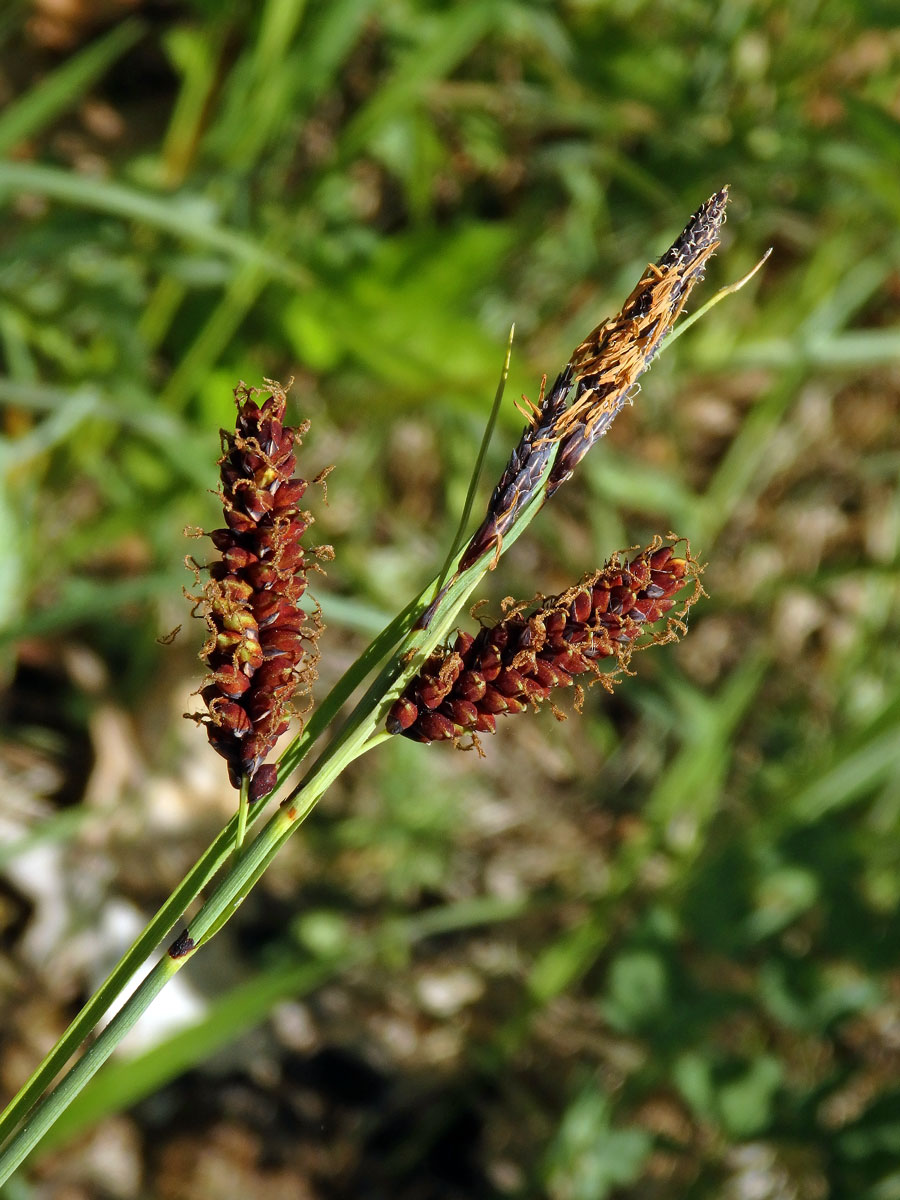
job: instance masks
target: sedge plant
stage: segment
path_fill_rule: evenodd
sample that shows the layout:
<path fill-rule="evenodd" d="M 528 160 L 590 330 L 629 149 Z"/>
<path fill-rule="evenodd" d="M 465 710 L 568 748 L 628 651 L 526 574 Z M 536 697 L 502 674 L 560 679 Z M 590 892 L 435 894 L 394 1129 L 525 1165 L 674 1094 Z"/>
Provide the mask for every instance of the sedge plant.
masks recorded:
<path fill-rule="evenodd" d="M 465 536 L 478 476 L 508 370 L 510 346 L 457 537 L 440 572 L 373 641 L 312 714 L 276 763 L 267 759 L 315 677 L 319 613 L 303 604 L 309 571 L 332 550 L 303 544 L 312 517 L 300 506 L 308 484 L 297 472 L 297 451 L 307 427 L 286 424 L 286 390 L 268 380 L 264 390 L 238 386 L 236 429 L 222 433 L 221 484 L 224 524 L 209 534 L 215 553 L 205 566 L 191 559 L 201 589 L 191 597 L 209 632 L 201 654 L 208 671 L 200 691 L 205 707 L 197 719 L 225 763 L 236 794 L 236 812 L 0 1116 L 0 1183 L 22 1163 L 164 987 L 224 926 L 288 839 L 347 765 L 392 736 L 473 746 L 497 729 L 498 718 L 536 709 L 571 688 L 579 705 L 585 681 L 613 688 L 637 651 L 680 638 L 688 610 L 701 594 L 700 567 L 687 542 L 672 534 L 609 561 L 557 596 L 508 605 L 501 620 L 473 635 L 454 630 L 460 609 L 549 498 L 576 473 L 579 462 L 635 395 L 638 378 L 656 356 L 718 244 L 728 193 L 723 188 L 701 206 L 666 253 L 644 273 L 618 314 L 598 325 L 576 349 L 555 381 L 526 412 L 528 422 L 473 534 Z M 205 901 L 93 1040 L 93 1031 L 189 908 L 205 895 Z M 332 736 L 296 784 L 291 779 L 326 733 Z M 350 696 L 370 677 L 368 689 L 342 723 L 337 719 Z M 714 296 L 707 308 L 746 279 Z"/>

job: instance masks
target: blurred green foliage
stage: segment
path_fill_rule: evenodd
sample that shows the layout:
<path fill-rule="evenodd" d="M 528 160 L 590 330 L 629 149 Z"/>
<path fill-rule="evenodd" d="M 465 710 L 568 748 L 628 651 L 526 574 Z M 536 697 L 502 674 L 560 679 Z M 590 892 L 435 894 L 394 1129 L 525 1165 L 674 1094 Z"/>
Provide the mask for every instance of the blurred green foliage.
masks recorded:
<path fill-rule="evenodd" d="M 307 471 L 337 463 L 315 531 L 338 552 L 319 591 L 329 625 L 321 671 L 329 680 L 439 565 L 458 515 L 512 321 L 517 331 L 508 395 L 534 394 L 716 187 L 733 185 L 727 235 L 701 300 L 776 248 L 765 273 L 698 324 L 654 365 L 639 400 L 502 565 L 493 596 L 554 591 L 627 544 L 673 526 L 703 552 L 708 592 L 683 646 L 649 654 L 613 699 L 591 694 L 584 719 L 512 721 L 491 743 L 486 764 L 443 748 L 388 744 L 327 801 L 278 875 L 273 901 L 307 923 L 259 919 L 250 977 L 213 1006 L 202 1036 L 177 1035 L 127 1074 L 101 1076 L 84 1097 L 84 1119 L 133 1103 L 258 1022 L 274 1001 L 343 978 L 347 1018 L 359 1029 L 332 1038 L 380 1065 L 394 1091 L 350 1139 L 333 1194 L 415 1196 L 900 1198 L 900 654 L 898 387 L 900 383 L 900 122 L 896 6 L 869 0 L 539 2 L 535 0 L 274 0 L 195 3 L 137 6 L 128 22 L 75 29 L 64 52 L 42 45 L 28 5 L 1 26 L 0 62 L 11 98 L 0 115 L 0 401 L 0 541 L 7 744 L 33 735 L 16 715 L 23 656 L 86 643 L 109 667 L 111 697 L 141 725 L 154 682 L 175 660 L 186 684 L 191 654 L 154 643 L 179 617 L 183 525 L 215 526 L 216 428 L 229 423 L 234 384 L 293 376 L 296 411 L 312 418 Z M 457 1038 L 441 1065 L 394 1062 L 365 1022 L 401 1012 L 419 1028 L 451 1026 Z M 466 1005 L 443 1016 L 415 1000 L 427 971 L 465 967 L 482 981 Z M 178 742 L 164 715 L 142 735 L 152 769 L 175 770 Z M 488 475 L 499 471 L 522 420 L 507 403 Z M 96 696 L 65 700 L 85 737 Z M 421 934 L 391 924 L 411 913 L 435 917 Z M 63 700 L 47 687 L 47 724 Z"/>

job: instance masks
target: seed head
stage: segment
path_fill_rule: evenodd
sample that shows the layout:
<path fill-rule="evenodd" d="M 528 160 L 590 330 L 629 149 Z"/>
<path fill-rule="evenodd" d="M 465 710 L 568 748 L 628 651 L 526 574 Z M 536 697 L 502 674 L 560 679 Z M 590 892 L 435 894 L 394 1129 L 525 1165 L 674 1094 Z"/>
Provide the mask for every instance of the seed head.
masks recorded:
<path fill-rule="evenodd" d="M 243 777 L 249 778 L 251 800 L 268 793 L 276 785 L 276 766 L 263 762 L 277 739 L 287 728 L 295 693 L 308 691 L 315 676 L 315 645 L 321 626 L 316 612 L 310 618 L 298 606 L 307 586 L 309 564 L 300 541 L 313 518 L 299 507 L 308 482 L 294 475 L 296 463 L 294 449 L 308 429 L 308 422 L 295 429 L 284 424 L 286 393 L 280 385 L 267 380 L 269 395 L 258 403 L 259 390 L 240 384 L 235 391 L 237 419 L 234 433 L 221 430 L 223 454 L 219 461 L 225 526 L 208 534 L 221 557 L 208 564 L 209 577 L 195 602 L 211 634 L 200 654 L 211 672 L 200 692 L 208 711 L 195 719 L 205 725 L 211 745 L 227 760 L 230 781 L 239 788 Z M 330 546 L 315 551 L 318 557 L 330 557 Z"/>
<path fill-rule="evenodd" d="M 518 713 L 549 700 L 554 689 L 572 687 L 577 677 L 589 673 L 610 689 L 619 672 L 602 672 L 597 663 L 613 657 L 619 669 L 625 669 L 634 650 L 676 639 L 684 630 L 683 617 L 702 591 L 698 577 L 701 569 L 686 543 L 683 557 L 674 553 L 680 538 L 668 545 L 658 539 L 624 565 L 616 555 L 602 568 L 558 596 L 538 602 L 529 613 L 519 606 L 496 625 L 483 627 L 476 637 L 459 631 L 451 648 L 434 652 L 389 711 L 387 730 L 420 742 L 451 740 L 458 743 L 464 734 L 494 733 L 497 715 Z M 684 597 L 680 614 L 671 616 L 663 629 L 651 632 L 648 628 L 673 609 L 680 593 L 692 583 L 692 592 Z"/>

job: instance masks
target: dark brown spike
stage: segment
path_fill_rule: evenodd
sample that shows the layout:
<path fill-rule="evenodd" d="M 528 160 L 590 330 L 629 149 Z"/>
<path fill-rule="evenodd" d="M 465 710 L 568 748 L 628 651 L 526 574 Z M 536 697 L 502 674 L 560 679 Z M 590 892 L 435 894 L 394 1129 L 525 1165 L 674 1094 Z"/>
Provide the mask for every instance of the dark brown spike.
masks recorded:
<path fill-rule="evenodd" d="M 646 635 L 647 625 L 660 619 L 675 606 L 678 593 L 693 581 L 693 593 L 683 597 L 682 618 L 701 592 L 699 581 L 700 567 L 687 549 L 685 557 L 674 558 L 672 548 L 657 540 L 624 566 L 617 557 L 561 595 L 541 602 L 527 617 L 518 607 L 496 625 L 483 627 L 477 637 L 457 634 L 453 650 L 437 651 L 430 656 L 424 672 L 415 678 L 392 707 L 386 725 L 390 733 L 402 733 L 413 741 L 459 740 L 464 733 L 494 732 L 497 715 L 517 713 L 550 699 L 552 689 L 572 687 L 577 677 L 592 672 L 609 687 L 616 675 L 601 674 L 595 662 L 610 657 L 623 669 L 635 649 L 676 638 L 684 623 L 673 617 L 662 632 Z"/>
<path fill-rule="evenodd" d="M 236 389 L 237 419 L 234 433 L 222 431 L 221 488 L 225 526 L 209 534 L 221 558 L 209 566 L 210 577 L 200 603 L 211 635 L 201 654 L 212 672 L 201 692 L 208 710 L 201 718 L 213 746 L 227 761 L 232 784 L 240 788 L 242 777 L 250 778 L 249 798 L 254 801 L 271 791 L 277 780 L 276 767 L 263 761 L 286 726 L 294 693 L 308 690 L 315 675 L 315 642 L 322 625 L 298 606 L 307 586 L 307 566 L 300 540 L 311 519 L 296 508 L 308 484 L 294 475 L 296 446 L 309 424 L 296 428 L 284 425 L 286 393 L 278 384 L 269 384 L 269 395 L 260 404 L 257 391 L 242 384 Z"/>

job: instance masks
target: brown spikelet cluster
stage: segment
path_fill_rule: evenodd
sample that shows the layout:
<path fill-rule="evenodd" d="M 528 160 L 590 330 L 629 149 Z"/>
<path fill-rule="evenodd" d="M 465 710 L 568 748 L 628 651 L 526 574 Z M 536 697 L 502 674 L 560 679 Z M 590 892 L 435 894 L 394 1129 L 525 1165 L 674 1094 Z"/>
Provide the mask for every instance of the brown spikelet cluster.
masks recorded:
<path fill-rule="evenodd" d="M 461 557 L 459 569 L 464 571 L 490 549 L 498 548 L 525 505 L 532 499 L 549 460 L 556 455 L 544 492 L 547 499 L 566 481 L 589 448 L 608 431 L 618 413 L 633 399 L 639 376 L 648 368 L 662 341 L 681 313 L 692 289 L 704 276 L 706 263 L 717 247 L 728 195 L 727 186 L 709 198 L 693 215 L 683 231 L 666 253 L 646 270 L 619 313 L 596 327 L 575 351 L 535 413 L 492 496 L 485 519 Z"/>
<path fill-rule="evenodd" d="M 678 319 L 694 286 L 704 278 L 706 263 L 717 248 L 728 196 L 727 186 L 709 198 L 693 215 L 683 231 L 665 254 L 645 271 L 618 315 L 598 325 L 572 354 L 569 364 L 578 383 L 575 398 L 553 430 L 560 438 L 559 452 L 548 482 L 547 497 L 569 478 L 588 449 L 606 433 L 618 413 L 634 394 L 637 379 L 649 367 L 663 339 Z"/>
<path fill-rule="evenodd" d="M 614 657 L 619 667 L 625 667 L 634 649 L 675 639 L 685 626 L 673 616 L 665 628 L 640 641 L 642 635 L 674 607 L 681 591 L 692 583 L 692 592 L 683 597 L 682 618 L 701 592 L 698 565 L 687 546 L 683 556 L 675 556 L 675 546 L 658 539 L 624 565 L 615 557 L 605 567 L 553 599 L 543 601 L 529 613 L 517 610 L 495 625 L 482 628 L 476 637 L 460 631 L 452 647 L 432 654 L 421 671 L 392 706 L 386 728 L 419 742 L 458 740 L 465 734 L 494 733 L 497 714 L 515 714 L 549 699 L 553 690 L 572 686 L 576 677 L 589 672 L 610 688 L 615 674 L 600 672 L 597 662 Z"/>
<path fill-rule="evenodd" d="M 205 725 L 211 745 L 226 759 L 232 784 L 239 788 L 243 777 L 249 778 L 251 800 L 268 793 L 276 784 L 276 766 L 262 764 L 278 737 L 287 729 L 292 699 L 299 690 L 307 690 L 315 674 L 315 643 L 321 626 L 315 616 L 309 618 L 298 606 L 307 586 L 308 562 L 300 541 L 313 518 L 298 507 L 308 485 L 305 479 L 293 477 L 296 464 L 294 449 L 309 425 L 293 428 L 284 424 L 286 396 L 281 386 L 266 380 L 270 394 L 258 403 L 256 397 L 263 394 L 242 384 L 236 389 L 237 419 L 234 433 L 222 430 L 223 454 L 219 461 L 225 526 L 208 534 L 221 557 L 208 565 L 209 577 L 197 602 L 211 634 L 201 653 L 211 673 L 200 692 L 208 711 L 195 719 Z M 330 547 L 316 552 L 327 558 Z"/>

